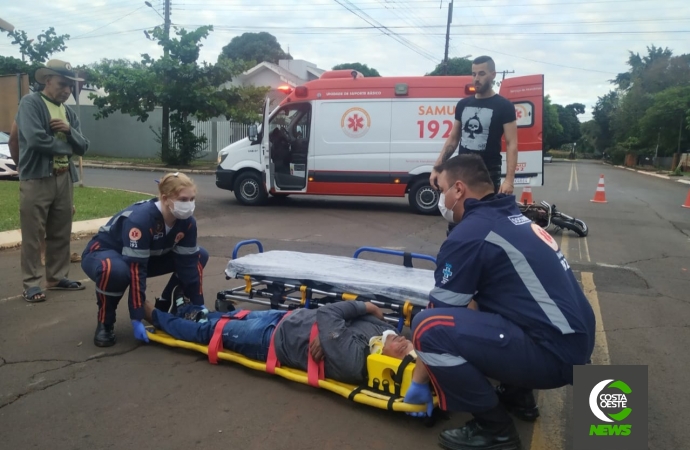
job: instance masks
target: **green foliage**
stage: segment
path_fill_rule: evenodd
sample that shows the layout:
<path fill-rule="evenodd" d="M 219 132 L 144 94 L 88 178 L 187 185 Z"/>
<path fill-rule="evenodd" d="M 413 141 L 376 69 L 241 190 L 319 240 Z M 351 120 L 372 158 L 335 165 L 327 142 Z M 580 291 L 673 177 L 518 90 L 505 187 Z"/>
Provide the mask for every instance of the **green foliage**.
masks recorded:
<path fill-rule="evenodd" d="M 688 93 L 690 86 L 690 55 L 686 54 L 675 57 L 670 49 L 653 46 L 647 47 L 647 55 L 630 52 L 628 60 L 629 71 L 617 75 L 611 82 L 617 88 L 599 99 L 593 113 L 594 120 L 598 126 L 595 136 L 596 146 L 599 150 L 608 150 L 610 154 L 619 154 L 625 151 L 651 155 L 655 154 L 657 145 L 659 156 L 669 155 L 677 151 L 682 151 L 690 146 L 690 139 L 687 132 L 690 128 L 690 97 Z"/>
<path fill-rule="evenodd" d="M 560 137 L 564 130 L 562 125 L 559 122 L 559 116 L 557 107 L 551 103 L 551 99 L 549 95 L 546 95 L 544 99 L 543 126 L 543 131 L 545 150 L 556 148 L 555 146 L 559 141 Z"/>
<path fill-rule="evenodd" d="M 29 75 L 29 79 L 33 81 L 35 71 L 43 65 L 39 63 L 28 63 L 14 57 L 8 56 L 0 56 L 0 75 L 13 75 L 19 73 L 24 73 Z"/>
<path fill-rule="evenodd" d="M 196 136 L 191 119 L 208 120 L 215 117 L 224 116 L 235 121 L 254 122 L 261 118 L 261 107 L 266 88 L 221 87 L 248 67 L 244 62 L 220 58 L 216 64 L 198 63 L 201 42 L 213 30 L 212 26 L 204 26 L 192 31 L 181 29 L 176 32 L 177 37 L 166 38 L 163 28 L 157 27 L 149 33 L 164 49 L 164 55 L 157 59 L 143 53 L 141 62 L 132 62 L 125 60 L 105 60 L 86 68 L 87 78 L 91 83 L 106 90 L 107 96 L 89 95 L 98 109 L 96 119 L 105 118 L 117 111 L 136 117 L 140 121 L 145 122 L 155 107 L 165 105 L 169 107 L 170 127 L 172 138 L 168 147 L 160 150 L 166 164 L 187 165 L 201 154 L 206 145 L 206 136 Z M 162 144 L 162 136 L 160 130 L 154 133 Z"/>
<path fill-rule="evenodd" d="M 447 76 L 452 76 L 471 75 L 472 61 L 466 58 L 456 57 L 452 58 L 449 58 L 448 63 Z M 440 76 L 444 75 L 444 63 L 440 62 L 432 72 L 425 74 L 428 76 Z"/>
<path fill-rule="evenodd" d="M 341 69 L 355 70 L 361 73 L 366 77 L 379 77 L 381 76 L 377 70 L 369 67 L 365 64 L 356 62 L 354 63 L 345 63 L 336 65 L 332 67 L 332 70 L 343 70 Z"/>
<path fill-rule="evenodd" d="M 30 39 L 25 31 L 16 29 L 7 33 L 9 37 L 13 38 L 12 44 L 19 46 L 21 54 L 26 55 L 30 62 L 35 63 L 45 63 L 53 53 L 64 51 L 67 47 L 64 42 L 71 37 L 67 34 L 58 36 L 53 27 L 48 28 L 50 29 L 44 31 L 34 39 Z"/>
<path fill-rule="evenodd" d="M 243 61 L 250 63 L 250 67 L 265 61 L 277 64 L 280 59 L 292 59 L 292 56 L 283 51 L 275 36 L 265 32 L 254 33 L 248 32 L 233 38 L 230 43 L 223 47 L 220 58 L 226 58 L 232 61 Z"/>

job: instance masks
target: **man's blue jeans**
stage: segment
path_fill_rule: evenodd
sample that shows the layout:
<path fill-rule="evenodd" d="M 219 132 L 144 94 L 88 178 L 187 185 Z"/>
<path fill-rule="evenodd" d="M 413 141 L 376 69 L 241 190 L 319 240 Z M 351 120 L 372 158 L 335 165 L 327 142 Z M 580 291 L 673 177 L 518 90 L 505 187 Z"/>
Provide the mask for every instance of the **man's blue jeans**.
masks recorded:
<path fill-rule="evenodd" d="M 259 361 L 266 361 L 271 338 L 276 326 L 287 312 L 280 310 L 267 310 L 263 311 L 252 311 L 242 319 L 232 319 L 225 324 L 222 333 L 223 348 L 241 354 L 251 359 Z M 179 340 L 198 343 L 207 345 L 210 341 L 216 326 L 223 313 L 209 313 L 207 322 L 200 323 L 189 320 L 155 309 L 152 316 L 154 326 L 164 331 Z M 233 311 L 230 315 L 235 315 L 239 311 Z M 180 315 L 184 315 L 184 311 L 180 311 Z"/>

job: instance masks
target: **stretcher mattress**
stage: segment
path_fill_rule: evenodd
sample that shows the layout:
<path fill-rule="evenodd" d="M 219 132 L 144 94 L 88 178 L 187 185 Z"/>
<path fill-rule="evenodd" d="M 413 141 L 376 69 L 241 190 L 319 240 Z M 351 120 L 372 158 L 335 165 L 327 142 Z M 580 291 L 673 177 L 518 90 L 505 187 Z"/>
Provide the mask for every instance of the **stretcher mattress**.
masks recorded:
<path fill-rule="evenodd" d="M 332 392 L 359 403 L 382 409 L 404 412 L 426 412 L 426 405 L 419 405 L 404 403 L 403 397 L 411 381 L 411 374 L 414 364 L 410 364 L 407 369 L 408 374 L 405 378 L 404 387 L 401 397 L 395 398 L 365 387 L 360 387 L 326 378 L 318 380 L 318 387 Z M 150 340 L 170 347 L 176 347 L 196 351 L 208 355 L 209 351 L 209 346 L 176 339 L 164 332 L 149 326 L 146 332 Z M 218 359 L 237 363 L 249 368 L 266 372 L 266 363 L 250 359 L 240 354 L 226 350 L 219 350 Z M 289 380 L 309 385 L 308 374 L 300 370 L 284 367 L 276 367 L 275 374 Z M 434 396 L 434 405 L 438 406 L 438 399 Z M 369 361 L 368 368 L 377 367 Z M 377 372 L 382 373 L 385 371 L 379 368 Z M 379 355 L 374 355 L 380 358 L 386 358 Z"/>
<path fill-rule="evenodd" d="M 252 254 L 230 260 L 225 271 L 228 277 L 248 276 L 298 281 L 300 283 L 311 281 L 325 284 L 348 293 L 360 295 L 377 295 L 402 302 L 409 301 L 416 306 L 427 307 L 429 295 L 435 284 L 433 270 L 415 268 L 348 257 L 287 251 L 268 251 L 268 252 Z"/>

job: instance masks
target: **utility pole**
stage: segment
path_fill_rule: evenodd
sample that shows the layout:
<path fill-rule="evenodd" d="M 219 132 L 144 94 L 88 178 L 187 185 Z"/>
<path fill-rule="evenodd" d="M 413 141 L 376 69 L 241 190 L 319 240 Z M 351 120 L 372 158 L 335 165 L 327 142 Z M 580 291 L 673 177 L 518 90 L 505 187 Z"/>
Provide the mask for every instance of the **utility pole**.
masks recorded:
<path fill-rule="evenodd" d="M 445 51 L 443 67 L 443 75 L 447 75 L 448 67 L 448 62 L 449 42 L 450 26 L 452 21 L 453 9 L 453 0 L 451 0 L 448 7 L 447 30 L 446 32 Z"/>
<path fill-rule="evenodd" d="M 510 73 L 511 74 L 516 72 L 514 70 L 510 71 L 504 71 L 506 70 L 502 71 L 501 71 L 497 73 L 502 73 L 502 82 L 505 78 L 506 73 Z"/>
<path fill-rule="evenodd" d="M 164 100 L 162 107 L 162 139 L 161 145 L 162 143 L 161 155 L 164 163 L 166 161 L 169 153 L 168 151 L 169 141 L 169 108 L 167 102 Z M 165 0 L 164 25 L 164 32 L 166 40 L 169 40 L 170 28 L 170 0 Z M 164 50 L 164 56 L 167 57 L 169 53 L 167 47 L 167 41 Z"/>

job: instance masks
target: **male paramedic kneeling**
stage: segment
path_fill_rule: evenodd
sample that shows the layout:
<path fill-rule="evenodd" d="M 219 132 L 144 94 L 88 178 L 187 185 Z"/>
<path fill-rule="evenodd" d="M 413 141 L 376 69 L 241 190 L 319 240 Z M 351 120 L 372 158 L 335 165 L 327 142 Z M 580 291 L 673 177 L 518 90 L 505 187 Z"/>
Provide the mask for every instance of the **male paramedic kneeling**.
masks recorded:
<path fill-rule="evenodd" d="M 591 307 L 554 238 L 521 214 L 513 195 L 494 194 L 493 184 L 481 159 L 474 155 L 458 155 L 437 167 L 441 192 L 439 207 L 447 221 L 459 222 L 440 249 L 435 274 L 435 288 L 431 291 L 429 308 L 417 315 L 412 322 L 413 341 L 418 357 L 412 384 L 404 400 L 409 403 L 429 403 L 431 399 L 429 380 L 438 394 L 440 409 L 473 413 L 474 418 L 461 428 L 443 431 L 439 438 L 442 447 L 455 450 L 474 449 L 510 450 L 520 448 L 520 439 L 508 411 L 525 420 L 536 420 L 538 413 L 532 390 L 558 388 L 573 382 L 573 365 L 588 364 L 594 345 L 595 318 Z M 495 390 L 487 378 L 498 380 L 502 384 Z M 477 310 L 467 308 L 472 299 L 476 302 Z"/>
<path fill-rule="evenodd" d="M 174 292 L 181 286 L 184 296 L 195 305 L 204 305 L 202 285 L 203 270 L 209 258 L 208 252 L 197 245 L 197 227 L 193 214 L 195 205 L 196 187 L 192 180 L 182 173 L 168 173 L 159 182 L 159 198 L 138 202 L 124 209 L 108 221 L 88 244 L 82 255 L 82 270 L 95 282 L 98 308 L 98 322 L 93 343 L 101 348 L 116 344 L 114 329 L 117 304 L 129 286 L 129 309 L 135 338 L 148 342 L 148 338 L 143 324 L 147 277 L 154 277 L 166 274 L 172 274 L 155 307 L 170 310 Z"/>

